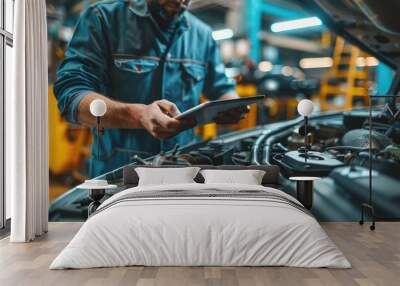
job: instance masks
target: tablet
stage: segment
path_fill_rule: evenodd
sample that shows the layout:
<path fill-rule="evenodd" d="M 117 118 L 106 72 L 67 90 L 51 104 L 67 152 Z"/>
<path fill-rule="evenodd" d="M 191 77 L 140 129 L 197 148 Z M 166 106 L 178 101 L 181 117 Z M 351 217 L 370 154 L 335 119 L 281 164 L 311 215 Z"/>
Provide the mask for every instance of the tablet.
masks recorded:
<path fill-rule="evenodd" d="M 213 122 L 219 113 L 227 111 L 236 108 L 249 105 L 263 101 L 265 97 L 264 95 L 257 95 L 259 96 L 248 97 L 235 99 L 225 100 L 219 100 L 206 102 L 196 106 L 174 117 L 176 119 L 185 119 L 194 118 L 198 125 L 202 125 Z"/>

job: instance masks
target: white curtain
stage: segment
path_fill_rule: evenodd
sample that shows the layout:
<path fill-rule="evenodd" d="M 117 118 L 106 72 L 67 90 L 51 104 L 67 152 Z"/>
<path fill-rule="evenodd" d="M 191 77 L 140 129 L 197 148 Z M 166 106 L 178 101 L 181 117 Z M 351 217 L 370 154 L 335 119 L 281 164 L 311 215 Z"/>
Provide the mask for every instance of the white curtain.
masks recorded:
<path fill-rule="evenodd" d="M 27 242 L 32 240 L 46 232 L 48 228 L 48 129 L 47 106 L 48 102 L 47 57 L 47 36 L 46 7 L 45 0 L 16 0 L 15 4 L 14 31 L 14 46 L 13 50 L 14 64 L 12 87 L 13 92 L 6 100 L 6 187 L 11 189 L 11 233 L 10 242 Z"/>

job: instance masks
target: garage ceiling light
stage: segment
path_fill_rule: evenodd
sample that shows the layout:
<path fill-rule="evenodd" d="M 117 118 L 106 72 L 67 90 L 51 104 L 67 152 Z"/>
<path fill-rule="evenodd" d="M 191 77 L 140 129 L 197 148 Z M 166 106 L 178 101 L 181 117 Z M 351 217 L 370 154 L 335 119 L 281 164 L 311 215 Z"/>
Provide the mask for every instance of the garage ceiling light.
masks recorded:
<path fill-rule="evenodd" d="M 327 68 L 332 67 L 333 63 L 333 59 L 330 57 L 321 57 L 317 58 L 305 58 L 301 59 L 299 63 L 300 67 L 304 69 L 317 68 Z M 369 67 L 376 66 L 380 63 L 379 62 L 375 57 L 368 56 L 370 57 L 358 57 L 356 62 L 358 67 L 362 67 L 369 66 Z"/>
<path fill-rule="evenodd" d="M 358 67 L 373 66 L 377 66 L 379 63 L 379 61 L 374 57 L 358 57 L 357 60 L 357 65 Z"/>
<path fill-rule="evenodd" d="M 233 37 L 234 34 L 232 30 L 230 29 L 222 29 L 220 30 L 216 30 L 212 32 L 212 36 L 215 41 L 224 40 L 228 39 Z"/>
<path fill-rule="evenodd" d="M 273 66 L 271 62 L 267 61 L 261 61 L 258 65 L 258 69 L 262 72 L 268 72 L 272 70 Z"/>
<path fill-rule="evenodd" d="M 288 77 L 293 75 L 293 70 L 292 68 L 288 66 L 284 66 L 281 70 L 282 75 L 286 76 Z"/>
<path fill-rule="evenodd" d="M 287 21 L 279 22 L 275 23 L 271 25 L 271 31 L 274 32 L 280 32 L 292 30 L 318 26 L 322 25 L 322 21 L 317 17 L 307 17 L 309 18 L 305 18 Z"/>
<path fill-rule="evenodd" d="M 321 57 L 317 58 L 305 58 L 301 59 L 299 63 L 300 67 L 304 69 L 317 68 L 328 68 L 332 66 L 333 62 L 332 58 L 330 57 Z"/>

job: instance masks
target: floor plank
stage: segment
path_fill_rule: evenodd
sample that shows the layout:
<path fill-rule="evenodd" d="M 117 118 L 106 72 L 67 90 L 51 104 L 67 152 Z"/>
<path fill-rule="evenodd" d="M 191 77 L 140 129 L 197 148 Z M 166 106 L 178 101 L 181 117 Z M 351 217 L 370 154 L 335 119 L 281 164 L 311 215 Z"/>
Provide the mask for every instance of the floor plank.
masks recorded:
<path fill-rule="evenodd" d="M 338 269 L 314 269 L 279 267 L 136 267 L 49 271 L 48 267 L 57 254 L 63 249 L 80 227 L 82 223 L 50 223 L 49 233 L 29 244 L 10 244 L 8 238 L 0 240 L 0 285 L 5 286 L 45 285 L 60 286 L 82 285 L 86 286 L 95 285 L 177 286 L 185 285 L 202 286 L 214 286 L 218 285 L 237 286 L 295 285 L 314 286 L 324 285 L 375 286 L 383 286 L 399 285 L 398 274 L 400 270 L 400 223 L 396 222 L 377 223 L 377 229 L 373 232 L 369 230 L 368 225 L 360 226 L 355 223 L 337 222 L 339 223 L 322 223 L 323 228 L 343 252 L 352 264 L 353 268 L 348 270 Z"/>

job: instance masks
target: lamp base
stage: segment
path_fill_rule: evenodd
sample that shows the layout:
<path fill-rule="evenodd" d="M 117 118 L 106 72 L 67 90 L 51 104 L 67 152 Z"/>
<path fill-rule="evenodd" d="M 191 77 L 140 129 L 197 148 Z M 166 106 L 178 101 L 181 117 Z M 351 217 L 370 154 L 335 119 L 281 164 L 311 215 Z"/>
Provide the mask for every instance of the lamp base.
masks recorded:
<path fill-rule="evenodd" d="M 306 180 L 304 181 L 298 181 L 296 182 L 297 186 L 297 198 L 304 206 L 306 208 L 310 210 L 312 208 L 313 204 L 313 182 L 311 179 L 310 181 Z"/>
<path fill-rule="evenodd" d="M 370 230 L 375 230 L 375 224 L 376 220 L 374 207 L 370 204 L 366 203 L 362 203 L 361 206 L 361 220 L 359 222 L 360 225 L 363 225 L 364 223 L 364 212 L 365 210 L 369 210 L 371 214 L 372 220 L 372 224 L 370 226 Z"/>
<path fill-rule="evenodd" d="M 104 197 L 105 193 L 105 189 L 90 189 L 89 192 L 89 198 L 93 201 L 89 204 L 88 209 L 88 217 L 90 217 L 97 209 L 100 205 L 101 204 L 100 200 Z"/>

